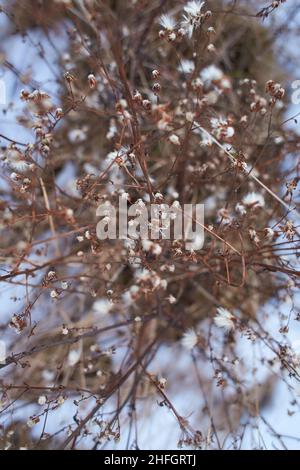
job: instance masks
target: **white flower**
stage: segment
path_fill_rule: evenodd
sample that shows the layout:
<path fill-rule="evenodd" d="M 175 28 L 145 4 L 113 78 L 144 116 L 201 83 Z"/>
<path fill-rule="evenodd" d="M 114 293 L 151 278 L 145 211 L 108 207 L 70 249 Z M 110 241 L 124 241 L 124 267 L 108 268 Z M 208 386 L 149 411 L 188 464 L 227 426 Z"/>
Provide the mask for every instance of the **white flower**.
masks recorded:
<path fill-rule="evenodd" d="M 185 15 L 184 13 L 183 18 L 183 20 L 181 24 L 188 34 L 189 37 L 191 37 L 193 33 L 194 29 L 196 29 L 200 26 L 201 22 L 201 10 L 205 3 L 206 2 L 200 2 L 197 0 L 190 0 L 184 8 Z"/>
<path fill-rule="evenodd" d="M 143 250 L 147 252 L 150 251 L 152 246 L 153 242 L 147 239 L 143 239 L 142 242 L 142 246 Z"/>
<path fill-rule="evenodd" d="M 60 395 L 57 400 L 57 404 L 60 405 L 62 405 L 65 401 L 64 397 L 61 395 Z"/>
<path fill-rule="evenodd" d="M 159 244 L 155 243 L 154 243 L 152 248 L 152 252 L 154 255 L 159 256 L 161 254 L 162 250 L 161 246 Z"/>
<path fill-rule="evenodd" d="M 88 80 L 90 88 L 92 89 L 96 87 L 97 83 L 97 82 L 96 78 L 94 74 L 89 74 L 88 76 Z"/>
<path fill-rule="evenodd" d="M 159 382 L 159 386 L 161 389 L 165 389 L 167 382 L 166 378 L 162 377 L 163 378 L 160 378 L 158 382 Z"/>
<path fill-rule="evenodd" d="M 216 52 L 216 48 L 214 44 L 212 43 L 210 43 L 207 47 L 207 51 L 210 52 Z"/>
<path fill-rule="evenodd" d="M 63 326 L 61 331 L 62 335 L 68 335 L 69 333 L 69 329 L 65 326 Z"/>
<path fill-rule="evenodd" d="M 235 328 L 235 324 L 234 321 L 235 317 L 226 309 L 222 307 L 218 307 L 220 308 L 217 308 L 217 314 L 214 318 L 215 325 L 226 330 L 227 331 L 229 331 Z"/>
<path fill-rule="evenodd" d="M 235 131 L 233 127 L 229 125 L 228 121 L 225 118 L 221 117 L 219 118 L 213 118 L 210 120 L 212 128 L 214 129 L 214 133 L 218 139 L 226 138 L 230 138 L 234 135 Z"/>
<path fill-rule="evenodd" d="M 236 212 L 240 214 L 241 215 L 245 215 L 247 213 L 246 209 L 244 205 L 240 203 L 237 203 L 235 207 Z"/>
<path fill-rule="evenodd" d="M 232 126 L 228 126 L 230 127 L 227 127 L 226 132 L 226 137 L 229 138 L 233 136 L 235 132 L 234 128 Z"/>
<path fill-rule="evenodd" d="M 252 192 L 250 193 L 249 193 L 245 196 L 244 197 L 242 201 L 245 206 L 249 206 L 264 207 L 265 205 L 265 201 L 263 195 L 262 195 L 258 193 Z"/>
<path fill-rule="evenodd" d="M 175 134 L 171 134 L 173 135 L 169 136 L 169 141 L 173 144 L 177 146 L 180 146 L 180 141 L 177 135 Z"/>
<path fill-rule="evenodd" d="M 52 290 L 50 293 L 51 298 L 55 299 L 59 297 L 59 294 L 57 290 Z"/>
<path fill-rule="evenodd" d="M 18 173 L 23 173 L 29 170 L 30 168 L 29 164 L 22 158 L 22 154 L 16 149 L 13 148 L 9 150 L 8 149 L 6 162 L 12 170 L 14 170 Z"/>
<path fill-rule="evenodd" d="M 201 140 L 200 145 L 203 147 L 212 147 L 213 143 L 213 141 L 211 137 L 209 135 L 202 132 L 201 133 Z"/>
<path fill-rule="evenodd" d="M 167 297 L 167 299 L 170 304 L 172 304 L 176 303 L 177 299 L 171 294 Z"/>
<path fill-rule="evenodd" d="M 220 68 L 219 68 L 212 64 L 212 65 L 209 66 L 205 68 L 201 71 L 200 76 L 203 81 L 204 82 L 208 82 L 209 84 L 213 81 L 218 81 L 222 79 L 224 75 Z"/>
<path fill-rule="evenodd" d="M 55 373 L 53 371 L 45 369 L 45 370 L 42 371 L 42 378 L 47 382 L 51 382 L 53 381 L 55 377 Z"/>
<path fill-rule="evenodd" d="M 30 418 L 27 422 L 27 426 L 30 428 L 32 428 L 35 424 L 35 422 L 31 419 Z"/>
<path fill-rule="evenodd" d="M 192 123 L 194 120 L 195 114 L 192 112 L 187 112 L 185 116 L 187 121 Z"/>
<path fill-rule="evenodd" d="M 73 129 L 68 133 L 68 137 L 71 143 L 76 143 L 83 142 L 86 138 L 87 136 L 85 130 L 79 129 Z"/>
<path fill-rule="evenodd" d="M 200 16 L 201 12 L 202 9 L 205 3 L 205 1 L 190 0 L 184 8 L 184 10 L 186 14 L 191 16 L 192 17 Z"/>
<path fill-rule="evenodd" d="M 93 311 L 98 315 L 102 315 L 100 316 L 106 315 L 109 313 L 112 307 L 112 303 L 109 300 L 105 299 L 98 299 L 93 305 Z"/>
<path fill-rule="evenodd" d="M 178 68 L 178 70 L 184 72 L 182 73 L 186 74 L 194 72 L 195 68 L 195 65 L 193 61 L 187 59 L 183 59 L 185 60 L 182 60 Z"/>
<path fill-rule="evenodd" d="M 47 400 L 46 396 L 42 395 L 40 396 L 39 396 L 38 400 L 38 404 L 41 406 L 45 405 L 47 401 Z"/>
<path fill-rule="evenodd" d="M 184 334 L 181 340 L 181 343 L 186 349 L 191 350 L 197 345 L 198 341 L 198 337 L 194 329 L 190 328 L 192 329 L 188 329 Z"/>
<path fill-rule="evenodd" d="M 81 351 L 79 350 L 73 350 L 69 352 L 67 361 L 69 366 L 71 366 L 71 367 L 75 365 L 79 362 L 81 355 Z"/>
<path fill-rule="evenodd" d="M 227 126 L 227 121 L 222 117 L 218 118 L 211 118 L 210 122 L 213 129 L 217 129 L 224 126 L 224 127 Z"/>
<path fill-rule="evenodd" d="M 266 238 L 271 239 L 269 240 L 273 239 L 274 235 L 274 230 L 271 228 L 268 227 L 266 228 L 265 229 Z"/>
<path fill-rule="evenodd" d="M 174 20 L 170 15 L 164 14 L 160 17 L 160 22 L 161 26 L 162 26 L 169 31 L 171 31 L 175 28 L 176 24 Z"/>

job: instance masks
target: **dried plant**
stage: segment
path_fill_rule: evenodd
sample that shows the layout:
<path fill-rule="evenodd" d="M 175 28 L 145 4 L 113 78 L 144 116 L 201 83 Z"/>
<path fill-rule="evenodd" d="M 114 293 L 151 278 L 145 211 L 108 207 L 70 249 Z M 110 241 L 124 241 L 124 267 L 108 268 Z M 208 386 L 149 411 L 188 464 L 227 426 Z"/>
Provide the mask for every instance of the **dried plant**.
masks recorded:
<path fill-rule="evenodd" d="M 13 91 L 4 114 L 14 122 L 10 132 L 1 132 L 2 171 L 1 178 L 1 338 L 8 350 L 0 365 L 1 379 L 1 449 L 80 449 L 173 447 L 176 440 L 180 447 L 207 449 L 265 447 L 264 432 L 268 431 L 280 449 L 299 444 L 298 435 L 289 440 L 266 419 L 264 411 L 281 383 L 291 395 L 289 414 L 299 413 L 298 389 L 300 357 L 299 342 L 294 340 L 300 315 L 297 306 L 299 235 L 298 225 L 299 195 L 299 137 L 285 116 L 289 98 L 285 88 L 290 77 L 284 70 L 279 38 L 288 32 L 269 21 L 286 2 L 201 1 L 132 0 L 127 2 L 110 0 L 11 0 L 1 5 L 4 22 L 1 63 Z M 117 203 L 120 196 L 130 205 L 134 203 L 203 203 L 205 207 L 205 244 L 200 250 L 188 251 L 181 240 L 98 240 L 96 208 L 103 202 Z M 15 50 L 8 45 L 25 43 L 27 58 L 15 60 Z M 178 425 L 173 436 L 170 431 L 172 424 L 162 427 L 170 415 Z"/>

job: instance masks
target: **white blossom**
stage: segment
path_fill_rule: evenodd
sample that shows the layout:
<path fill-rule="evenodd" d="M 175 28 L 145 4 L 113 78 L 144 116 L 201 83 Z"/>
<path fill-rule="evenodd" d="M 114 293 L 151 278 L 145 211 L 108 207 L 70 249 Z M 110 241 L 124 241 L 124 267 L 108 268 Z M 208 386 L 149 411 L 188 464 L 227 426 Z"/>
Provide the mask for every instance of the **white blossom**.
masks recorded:
<path fill-rule="evenodd" d="M 79 362 L 81 355 L 81 350 L 71 350 L 68 355 L 68 357 L 67 361 L 69 366 L 71 367 L 75 365 Z"/>
<path fill-rule="evenodd" d="M 13 148 L 12 148 L 7 151 L 7 152 L 5 161 L 8 166 L 13 170 L 18 173 L 23 173 L 29 170 L 30 168 L 29 163 L 28 163 L 23 159 L 22 155 L 17 149 Z"/>
<path fill-rule="evenodd" d="M 184 8 L 185 13 L 190 16 L 193 17 L 199 16 L 204 5 L 205 5 L 205 1 L 194 0 L 190 0 L 186 5 Z"/>
<path fill-rule="evenodd" d="M 208 66 L 201 71 L 200 76 L 200 77 L 203 81 L 204 82 L 208 82 L 209 84 L 214 81 L 218 81 L 222 79 L 224 75 L 221 69 L 212 64 L 213 65 Z"/>
<path fill-rule="evenodd" d="M 178 70 L 183 72 L 184 74 L 193 73 L 195 69 L 195 65 L 193 61 L 186 59 L 185 59 L 181 61 L 179 66 L 178 69 Z"/>
<path fill-rule="evenodd" d="M 237 203 L 235 207 L 236 212 L 241 215 L 245 215 L 247 212 L 247 211 L 244 205 L 240 203 Z"/>
<path fill-rule="evenodd" d="M 177 135 L 175 134 L 173 134 L 169 136 L 169 141 L 173 144 L 177 146 L 180 146 L 180 141 Z"/>
<path fill-rule="evenodd" d="M 190 328 L 192 329 L 188 329 L 184 334 L 181 340 L 181 343 L 186 349 L 191 350 L 197 345 L 198 341 L 198 337 L 194 329 Z"/>
<path fill-rule="evenodd" d="M 274 235 L 275 234 L 273 229 L 269 227 L 265 228 L 266 239 L 267 238 L 271 240 L 273 239 Z"/>
<path fill-rule="evenodd" d="M 231 312 L 226 309 L 222 307 L 218 307 L 220 308 L 217 308 L 217 314 L 214 318 L 215 325 L 226 330 L 227 331 L 229 331 L 235 328 L 235 324 L 234 321 L 235 317 L 231 314 Z"/>
<path fill-rule="evenodd" d="M 39 396 L 38 400 L 38 404 L 41 406 L 45 405 L 47 401 L 47 400 L 46 396 L 42 395 L 40 396 Z"/>
<path fill-rule="evenodd" d="M 169 31 L 173 31 L 176 25 L 176 23 L 172 17 L 171 15 L 163 14 L 160 18 L 160 23 L 165 29 Z"/>
<path fill-rule="evenodd" d="M 261 208 L 265 206 L 265 201 L 263 195 L 262 195 L 258 193 L 253 192 L 249 193 L 245 196 L 244 197 L 242 201 L 245 206 L 252 206 L 261 207 Z"/>
<path fill-rule="evenodd" d="M 65 336 L 69 334 L 69 329 L 65 326 L 63 326 L 61 331 L 62 335 L 66 335 Z"/>
<path fill-rule="evenodd" d="M 176 303 L 177 299 L 171 294 L 167 297 L 167 299 L 170 304 L 172 304 Z"/>
<path fill-rule="evenodd" d="M 105 299 L 98 299 L 93 305 L 93 310 L 97 315 L 101 315 L 102 316 L 107 315 L 110 311 L 113 305 L 109 300 Z"/>
<path fill-rule="evenodd" d="M 59 294 L 57 290 L 55 289 L 51 291 L 50 294 L 51 298 L 55 299 L 59 297 Z"/>
<path fill-rule="evenodd" d="M 78 143 L 82 142 L 87 139 L 86 131 L 82 129 L 73 129 L 68 133 L 68 137 L 71 143 Z"/>

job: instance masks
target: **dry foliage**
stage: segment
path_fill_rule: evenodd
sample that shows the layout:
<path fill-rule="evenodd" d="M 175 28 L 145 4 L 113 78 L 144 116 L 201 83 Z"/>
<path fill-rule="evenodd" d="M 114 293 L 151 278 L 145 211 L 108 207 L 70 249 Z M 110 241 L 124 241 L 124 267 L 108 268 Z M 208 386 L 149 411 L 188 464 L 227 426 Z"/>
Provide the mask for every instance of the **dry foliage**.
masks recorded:
<path fill-rule="evenodd" d="M 264 407 L 269 404 L 277 383 L 282 381 L 293 396 L 292 414 L 298 412 L 299 345 L 292 344 L 288 334 L 300 319 L 295 296 L 299 285 L 297 209 L 299 204 L 297 152 L 300 138 L 283 122 L 288 101 L 284 83 L 288 78 L 281 68 L 277 52 L 277 35 L 286 33 L 263 23 L 285 2 L 249 2 L 138 0 L 124 1 L 76 0 L 16 0 L 2 3 L 2 16 L 6 17 L 5 40 L 25 41 L 28 52 L 52 78 L 43 83 L 43 76 L 15 61 L 13 51 L 3 43 L 1 62 L 16 90 L 5 111 L 16 119 L 10 135 L 1 133 L 2 169 L 0 190 L 2 307 L 1 337 L 7 344 L 7 358 L 1 367 L 1 448 L 99 449 L 114 445 L 120 448 L 138 448 L 141 426 L 146 437 L 153 414 L 172 414 L 178 425 L 178 446 L 204 448 L 241 448 L 246 430 L 266 426 L 280 447 L 289 445 L 264 417 Z M 110 201 L 115 204 L 121 194 L 129 203 L 205 203 L 205 245 L 192 253 L 178 240 L 133 241 L 99 240 L 96 235 L 96 209 L 101 202 Z M 155 431 L 168 446 L 168 427 Z M 28 142 L 18 136 L 20 125 L 29 133 Z M 263 438 L 252 441 L 253 447 L 264 447 Z M 145 446 L 153 447 L 150 436 Z"/>

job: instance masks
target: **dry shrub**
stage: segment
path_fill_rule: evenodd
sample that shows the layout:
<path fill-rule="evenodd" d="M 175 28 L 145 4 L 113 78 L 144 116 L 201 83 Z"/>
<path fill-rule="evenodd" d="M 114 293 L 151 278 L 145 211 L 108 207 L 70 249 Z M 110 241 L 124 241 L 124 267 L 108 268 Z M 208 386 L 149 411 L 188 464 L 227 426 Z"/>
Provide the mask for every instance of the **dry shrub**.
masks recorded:
<path fill-rule="evenodd" d="M 9 50 L 4 52 L 3 64 L 10 72 L 21 95 L 13 99 L 23 106 L 15 120 L 31 133 L 30 144 L 14 136 L 1 135 L 3 168 L 1 192 L 1 249 L 3 286 L 17 288 L 14 309 L 0 329 L 10 351 L 1 369 L 3 426 L 1 442 L 4 448 L 100 448 L 110 440 L 122 447 L 138 445 L 138 436 L 131 432 L 133 422 L 150 424 L 149 404 L 160 412 L 159 404 L 173 414 L 178 424 L 179 445 L 200 448 L 219 448 L 228 432 L 232 448 L 240 446 L 245 428 L 257 425 L 261 409 L 268 403 L 278 379 L 295 383 L 298 379 L 299 355 L 289 342 L 288 331 L 298 318 L 294 296 L 300 279 L 296 264 L 298 236 L 296 221 L 298 162 L 287 163 L 287 157 L 297 150 L 299 138 L 283 124 L 287 100 L 283 84 L 286 78 L 276 58 L 276 44 L 270 30 L 260 20 L 274 12 L 276 2 L 259 12 L 247 2 L 205 2 L 200 11 L 200 2 L 166 1 L 27 1 L 9 1 L 3 8 L 7 21 L 6 38 L 22 34 L 31 54 L 52 71 L 54 81 L 36 86 L 40 79 L 14 62 Z M 180 240 L 133 241 L 99 240 L 96 235 L 96 209 L 104 200 L 116 204 L 121 194 L 130 205 L 140 199 L 147 203 L 205 203 L 205 242 L 203 248 L 190 252 Z M 172 397 L 184 396 L 188 388 L 201 404 L 190 419 L 173 405 Z M 46 426 L 58 409 L 64 409 L 67 426 L 52 425 L 49 433 Z M 280 311 L 283 302 L 289 303 L 289 317 Z M 247 360 L 253 353 L 255 365 Z"/>

